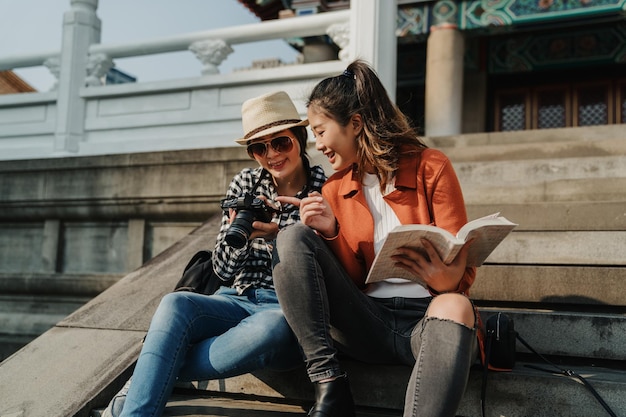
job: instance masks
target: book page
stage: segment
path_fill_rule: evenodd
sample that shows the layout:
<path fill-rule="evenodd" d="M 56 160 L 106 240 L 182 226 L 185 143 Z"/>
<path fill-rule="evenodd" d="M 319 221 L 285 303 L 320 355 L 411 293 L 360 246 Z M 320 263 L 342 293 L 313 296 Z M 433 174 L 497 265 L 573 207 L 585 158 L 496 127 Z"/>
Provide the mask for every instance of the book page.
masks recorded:
<path fill-rule="evenodd" d="M 470 231 L 466 237 L 467 241 L 474 239 L 470 247 L 467 262 L 467 266 L 481 266 L 487 258 L 493 251 L 511 231 L 511 230 L 518 225 L 512 223 L 508 224 L 497 224 L 485 225 L 477 229 Z"/>
<path fill-rule="evenodd" d="M 367 278 L 366 283 L 381 281 L 388 278 L 402 278 L 411 280 L 424 285 L 422 281 L 412 273 L 394 265 L 395 261 L 391 258 L 399 247 L 409 247 L 423 251 L 424 255 L 427 256 L 419 239 L 424 238 L 431 242 L 444 261 L 447 259 L 453 259 L 462 245 L 453 235 L 443 229 L 437 228 L 433 226 L 417 225 L 412 231 L 410 225 L 398 226 L 407 230 L 399 231 L 395 229 L 388 235 L 380 251 L 376 257 Z"/>
<path fill-rule="evenodd" d="M 390 278 L 404 278 L 424 285 L 421 279 L 410 272 L 396 266 L 392 257 L 399 247 L 408 247 L 420 250 L 426 255 L 420 240 L 423 238 L 432 243 L 444 263 L 448 264 L 453 261 L 463 246 L 467 241 L 472 240 L 469 249 L 467 266 L 480 267 L 486 259 L 517 224 L 511 222 L 497 213 L 493 214 L 471 221 L 461 228 L 458 238 L 445 230 L 431 225 L 404 225 L 396 227 L 387 237 L 375 259 L 366 279 L 366 283 L 381 281 Z"/>
<path fill-rule="evenodd" d="M 501 217 L 499 216 L 501 212 L 497 212 L 492 214 L 473 220 L 464 225 L 457 233 L 457 237 L 463 240 L 467 241 L 466 237 L 470 231 L 479 227 L 485 224 L 491 224 L 493 221 L 500 222 Z"/>

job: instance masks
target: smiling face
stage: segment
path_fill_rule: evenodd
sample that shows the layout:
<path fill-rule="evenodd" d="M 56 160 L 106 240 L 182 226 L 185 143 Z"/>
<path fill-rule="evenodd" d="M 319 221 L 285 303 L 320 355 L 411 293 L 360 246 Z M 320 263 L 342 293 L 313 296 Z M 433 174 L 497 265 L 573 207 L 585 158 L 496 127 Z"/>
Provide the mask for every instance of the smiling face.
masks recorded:
<path fill-rule="evenodd" d="M 360 116 L 355 114 L 346 126 L 342 126 L 335 120 L 326 114 L 317 107 L 311 104 L 307 111 L 308 120 L 316 141 L 316 149 L 324 154 L 328 159 L 333 169 L 337 171 L 344 169 L 358 162 L 357 157 L 357 143 L 356 139 L 362 128 Z"/>
<path fill-rule="evenodd" d="M 300 153 L 300 143 L 294 134 L 289 130 L 284 130 L 264 137 L 260 140 L 255 140 L 254 143 L 264 144 L 266 153 L 262 156 L 257 153 L 250 155 L 277 180 L 284 179 L 288 179 L 299 175 L 303 169 L 303 162 Z M 290 137 L 292 146 L 284 146 L 284 137 Z M 279 141 L 275 141 L 272 147 L 272 139 L 281 138 Z"/>

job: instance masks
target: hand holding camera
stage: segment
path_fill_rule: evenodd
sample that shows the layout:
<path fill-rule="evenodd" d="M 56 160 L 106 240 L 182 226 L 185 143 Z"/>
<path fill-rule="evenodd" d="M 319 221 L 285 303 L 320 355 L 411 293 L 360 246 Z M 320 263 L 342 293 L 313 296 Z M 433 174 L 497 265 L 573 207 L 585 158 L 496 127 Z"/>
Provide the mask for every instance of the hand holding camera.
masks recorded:
<path fill-rule="evenodd" d="M 247 241 L 255 237 L 270 236 L 276 233 L 279 226 L 271 222 L 274 213 L 278 213 L 278 210 L 266 204 L 264 200 L 248 193 L 246 193 L 239 197 L 221 200 L 221 208 L 224 210 L 232 209 L 236 213 L 226 234 L 225 239 L 227 244 L 235 248 L 241 248 L 245 245 Z M 255 220 L 266 223 L 268 227 L 256 229 L 252 226 Z M 254 232 L 259 230 L 260 233 Z"/>

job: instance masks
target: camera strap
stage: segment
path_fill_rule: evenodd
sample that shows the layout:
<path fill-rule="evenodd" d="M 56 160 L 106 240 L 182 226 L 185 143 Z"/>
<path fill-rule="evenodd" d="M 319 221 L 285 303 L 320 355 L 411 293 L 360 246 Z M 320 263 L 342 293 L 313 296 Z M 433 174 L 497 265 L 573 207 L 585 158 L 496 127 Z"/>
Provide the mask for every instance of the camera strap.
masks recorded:
<path fill-rule="evenodd" d="M 264 168 L 262 168 L 260 175 L 258 179 L 253 185 L 250 191 L 250 194 L 254 194 L 254 193 L 264 178 L 265 177 L 270 175 L 268 171 Z"/>
<path fill-rule="evenodd" d="M 567 377 L 578 379 L 590 392 L 611 417 L 617 417 L 617 415 L 606 402 L 586 378 L 570 369 L 564 369 L 548 359 L 531 346 L 527 341 L 522 338 L 518 332 L 513 330 L 513 320 L 505 315 L 498 313 L 497 316 L 498 321 L 503 317 L 510 325 L 513 337 L 526 347 L 531 352 L 541 359 L 547 364 L 556 369 L 554 371 L 546 368 L 531 364 L 525 364 L 525 367 L 555 374 L 560 374 Z M 493 368 L 489 366 L 490 359 L 493 353 L 493 343 L 494 333 L 487 330 L 487 339 L 485 349 L 485 362 L 483 366 L 483 376 L 481 390 L 481 416 L 485 416 L 486 393 L 488 369 L 499 370 L 510 370 L 514 367 L 514 360 L 508 365 L 511 369 L 503 369 Z M 515 348 L 513 345 L 513 352 Z"/>
<path fill-rule="evenodd" d="M 547 364 L 556 369 L 554 370 L 546 369 L 542 367 L 530 364 L 525 364 L 526 367 L 546 372 L 558 374 L 568 377 L 578 379 L 591 393 L 607 412 L 611 417 L 617 417 L 617 415 L 610 407 L 590 383 L 581 375 L 569 369 L 565 369 L 557 365 L 538 352 L 531 346 L 518 334 L 516 336 L 519 341 L 529 350 L 540 358 Z"/>

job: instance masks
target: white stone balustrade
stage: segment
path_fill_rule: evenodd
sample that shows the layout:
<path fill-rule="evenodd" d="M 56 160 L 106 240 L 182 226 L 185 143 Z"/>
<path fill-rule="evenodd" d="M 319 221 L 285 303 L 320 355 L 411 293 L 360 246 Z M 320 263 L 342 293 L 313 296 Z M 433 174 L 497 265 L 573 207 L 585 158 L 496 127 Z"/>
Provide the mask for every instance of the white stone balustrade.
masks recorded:
<path fill-rule="evenodd" d="M 48 92 L 0 95 L 0 160 L 10 160 L 129 153 L 234 146 L 233 139 L 241 135 L 240 110 L 242 102 L 253 96 L 280 89 L 290 94 L 302 115 L 306 112 L 304 101 L 311 87 L 320 79 L 341 73 L 349 61 L 357 57 L 367 60 L 372 64 L 391 93 L 395 91 L 396 59 L 395 17 L 396 3 L 385 0 L 358 0 L 350 9 L 274 20 L 145 40 L 119 43 L 100 43 L 101 22 L 96 13 L 99 0 L 71 0 L 71 9 L 64 14 L 61 50 L 0 57 L 0 70 L 45 66 L 58 81 Z M 294 64 L 221 74 L 218 67 L 233 50 L 233 46 L 270 40 L 315 37 L 328 35 L 340 49 L 337 58 L 319 62 L 298 61 Z M 194 54 L 202 64 L 201 72 L 195 77 L 102 86 L 104 76 L 118 59 L 184 51 Z"/>
<path fill-rule="evenodd" d="M 238 44 L 251 43 L 269 40 L 297 37 L 304 37 L 324 35 L 331 26 L 339 24 L 349 25 L 350 15 L 350 10 L 344 10 L 299 17 L 265 21 L 259 23 L 242 25 L 196 32 L 154 39 L 150 40 L 111 44 L 92 44 L 89 49 L 90 54 L 102 53 L 114 59 L 183 51 L 200 42 L 218 40 L 231 47 Z M 346 48 L 349 43 L 345 43 L 341 48 Z"/>
<path fill-rule="evenodd" d="M 332 39 L 335 25 L 343 25 L 343 31 L 339 45 L 342 50 L 339 55 L 345 60 L 349 59 L 347 48 L 349 44 L 349 28 L 350 10 L 338 11 L 294 18 L 266 21 L 254 24 L 242 25 L 139 41 L 105 44 L 98 43 L 90 45 L 88 51 L 93 65 L 121 58 L 134 57 L 191 50 L 204 65 L 203 75 L 219 73 L 219 65 L 232 50 L 233 45 L 285 38 L 285 33 L 290 37 L 303 37 L 323 35 L 328 33 Z M 0 71 L 45 65 L 58 80 L 59 74 L 58 67 L 47 65 L 60 56 L 61 51 L 48 51 L 40 53 L 34 53 L 0 58 Z M 94 79 L 100 77 L 94 73 L 89 73 L 85 84 L 93 86 L 98 84 Z M 213 47 L 218 48 L 216 42 L 220 42 L 217 52 L 207 49 L 208 42 L 213 42 Z M 209 54 L 214 56 L 207 61 Z M 217 58 L 223 56 L 221 61 Z"/>

